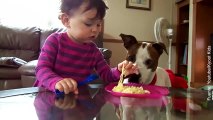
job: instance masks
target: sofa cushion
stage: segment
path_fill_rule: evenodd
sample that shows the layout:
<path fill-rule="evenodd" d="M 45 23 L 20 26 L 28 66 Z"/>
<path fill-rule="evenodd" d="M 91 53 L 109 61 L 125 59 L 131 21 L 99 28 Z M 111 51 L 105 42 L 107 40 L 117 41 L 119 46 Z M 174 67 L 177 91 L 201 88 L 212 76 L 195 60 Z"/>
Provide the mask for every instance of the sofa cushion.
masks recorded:
<path fill-rule="evenodd" d="M 19 58 L 13 57 L 0 57 L 0 67 L 12 67 L 17 68 L 24 64 L 28 63 L 27 62 Z"/>
<path fill-rule="evenodd" d="M 31 61 L 26 64 L 25 64 L 20 67 L 19 67 L 18 71 L 22 74 L 20 75 L 31 76 L 35 76 L 35 69 L 37 65 L 38 61 L 39 60 L 34 60 L 32 61 Z"/>
<path fill-rule="evenodd" d="M 0 80 L 3 79 L 8 79 L 6 80 L 13 79 L 21 78 L 21 74 L 19 73 L 17 68 L 7 67 L 0 67 Z"/>
<path fill-rule="evenodd" d="M 0 25 L 0 57 L 17 57 L 22 59 L 26 61 L 30 61 L 38 58 L 39 54 L 40 46 L 40 29 L 36 28 L 37 27 L 23 28 L 14 28 L 7 26 Z"/>
<path fill-rule="evenodd" d="M 40 47 L 41 49 L 45 41 L 49 35 L 55 32 L 64 32 L 67 30 L 64 28 L 51 28 L 49 29 L 43 29 L 41 30 L 40 43 Z"/>
<path fill-rule="evenodd" d="M 55 32 L 66 32 L 66 29 L 64 28 L 53 28 L 49 29 L 41 29 L 40 45 L 40 47 L 41 49 L 45 41 L 49 35 Z M 103 46 L 103 32 L 100 32 L 98 36 L 94 42 L 97 46 L 97 47 L 102 48 Z"/>
<path fill-rule="evenodd" d="M 11 79 L 7 80 L 9 79 L 5 80 L 0 80 L 0 90 L 4 90 L 13 89 L 21 88 L 22 86 L 22 84 L 20 78 L 18 79 Z"/>

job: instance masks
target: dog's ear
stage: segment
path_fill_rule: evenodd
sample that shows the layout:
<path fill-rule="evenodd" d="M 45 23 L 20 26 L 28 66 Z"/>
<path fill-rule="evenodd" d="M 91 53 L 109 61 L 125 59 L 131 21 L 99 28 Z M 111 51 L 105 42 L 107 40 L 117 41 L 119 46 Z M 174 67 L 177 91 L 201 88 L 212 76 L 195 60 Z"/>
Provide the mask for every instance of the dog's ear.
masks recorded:
<path fill-rule="evenodd" d="M 165 51 L 167 55 L 168 55 L 168 54 L 165 44 L 161 42 L 157 42 L 159 43 L 153 43 L 152 46 L 158 51 L 160 55 L 163 53 L 163 49 Z"/>
<path fill-rule="evenodd" d="M 139 44 L 138 43 L 135 37 L 131 35 L 126 35 L 121 33 L 120 36 L 122 39 L 124 43 L 124 47 L 128 50 L 129 48 L 135 44 Z"/>

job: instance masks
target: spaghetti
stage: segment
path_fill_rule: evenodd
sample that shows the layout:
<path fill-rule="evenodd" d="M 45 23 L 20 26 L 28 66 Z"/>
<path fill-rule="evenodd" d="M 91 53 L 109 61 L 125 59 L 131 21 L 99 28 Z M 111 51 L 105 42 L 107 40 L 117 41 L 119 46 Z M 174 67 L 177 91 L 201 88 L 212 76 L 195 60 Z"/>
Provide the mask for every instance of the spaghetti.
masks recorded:
<path fill-rule="evenodd" d="M 125 93 L 138 94 L 147 94 L 151 93 L 147 90 L 144 90 L 143 87 L 131 86 L 124 86 L 123 84 L 125 73 L 124 67 L 123 66 L 122 71 L 119 82 L 118 81 L 118 85 L 113 88 L 112 91 L 117 92 Z"/>

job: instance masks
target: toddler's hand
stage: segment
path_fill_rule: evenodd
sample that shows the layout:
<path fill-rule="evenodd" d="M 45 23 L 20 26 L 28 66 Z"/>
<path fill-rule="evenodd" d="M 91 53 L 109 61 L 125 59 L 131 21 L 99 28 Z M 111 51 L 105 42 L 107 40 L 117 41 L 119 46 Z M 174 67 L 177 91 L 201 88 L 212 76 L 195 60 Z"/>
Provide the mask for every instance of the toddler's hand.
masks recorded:
<path fill-rule="evenodd" d="M 118 69 L 121 73 L 122 71 L 123 66 L 125 71 L 125 76 L 127 76 L 134 73 L 137 74 L 138 74 L 138 69 L 135 63 L 134 65 L 133 63 L 126 60 L 118 64 Z"/>
<path fill-rule="evenodd" d="M 55 106 L 59 108 L 64 110 L 68 109 L 72 109 L 72 108 L 76 107 L 77 96 L 71 95 L 73 96 L 69 95 L 65 95 L 63 99 L 55 99 Z"/>
<path fill-rule="evenodd" d="M 74 94 L 78 94 L 77 83 L 76 81 L 70 78 L 65 78 L 56 83 L 55 88 L 56 89 L 57 89 L 62 92 L 62 91 L 66 94 L 70 94 L 68 93 L 73 92 Z"/>

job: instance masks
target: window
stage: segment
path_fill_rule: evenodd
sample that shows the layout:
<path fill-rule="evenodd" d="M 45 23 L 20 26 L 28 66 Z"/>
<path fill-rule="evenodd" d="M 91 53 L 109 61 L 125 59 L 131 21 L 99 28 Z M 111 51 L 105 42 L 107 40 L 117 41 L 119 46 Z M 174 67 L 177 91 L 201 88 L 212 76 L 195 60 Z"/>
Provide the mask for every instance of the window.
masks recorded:
<path fill-rule="evenodd" d="M 60 0 L 0 0 L 0 24 L 13 25 L 11 26 L 25 27 L 36 26 L 41 28 L 54 27 L 62 27 L 62 25 L 59 19 L 58 18 L 60 2 Z"/>

